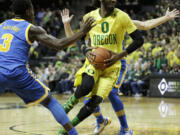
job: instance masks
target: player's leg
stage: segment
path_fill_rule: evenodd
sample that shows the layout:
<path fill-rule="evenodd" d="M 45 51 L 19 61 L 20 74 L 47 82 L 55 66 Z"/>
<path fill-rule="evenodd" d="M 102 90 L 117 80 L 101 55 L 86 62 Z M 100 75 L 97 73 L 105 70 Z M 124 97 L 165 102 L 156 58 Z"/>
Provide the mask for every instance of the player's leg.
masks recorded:
<path fill-rule="evenodd" d="M 115 111 L 120 123 L 121 131 L 128 131 L 128 125 L 125 112 L 124 111 L 124 107 L 123 103 L 120 99 L 117 93 L 118 89 L 117 88 L 113 88 L 111 92 L 108 97 L 112 105 L 114 111 Z M 102 128 L 103 130 L 106 125 L 102 125 L 103 121 L 104 123 L 104 118 L 100 110 L 100 107 L 99 107 L 97 108 L 96 109 L 94 113 L 93 113 L 96 118 L 97 122 L 97 125 L 94 131 L 95 134 L 97 134 L 101 132 L 102 132 Z M 110 119 L 109 118 L 105 118 L 106 121 L 110 121 Z"/>
<path fill-rule="evenodd" d="M 100 106 L 98 106 L 93 113 L 93 114 L 96 118 L 97 124 L 105 122 L 104 121 L 104 119 L 102 114 L 100 110 Z M 84 104 L 86 104 L 91 100 L 89 99 L 86 97 L 85 96 Z"/>
<path fill-rule="evenodd" d="M 14 78 L 11 78 L 11 85 L 13 82 L 14 86 L 11 88 L 15 88 L 12 90 L 20 97 L 21 97 L 28 106 L 35 105 L 39 103 L 40 103 L 50 110 L 57 122 L 61 124 L 69 134 L 73 135 L 77 135 L 77 131 L 73 127 L 71 124 L 69 119 L 61 105 L 58 102 L 54 97 L 52 97 L 49 91 L 49 88 L 47 87 L 41 82 L 29 71 L 29 72 L 25 69 L 21 69 L 18 74 L 16 74 Z"/>
<path fill-rule="evenodd" d="M 120 123 L 121 131 L 120 129 L 120 134 L 123 135 L 127 133 L 132 134 L 132 130 L 129 130 L 128 123 L 127 124 L 126 114 L 125 114 L 123 102 L 121 100 L 118 95 L 118 91 L 120 87 L 121 87 L 125 77 L 127 71 L 127 67 L 126 62 L 125 60 L 121 60 L 121 69 L 118 80 L 115 86 L 112 90 L 108 97 L 116 114 Z"/>
<path fill-rule="evenodd" d="M 121 131 L 120 131 L 122 135 L 123 135 L 128 132 L 132 133 L 131 132 L 133 131 L 129 130 L 131 131 L 128 131 L 129 129 L 126 117 L 126 114 L 125 114 L 123 102 L 121 100 L 118 95 L 118 91 L 120 87 L 121 87 L 125 77 L 127 71 L 127 67 L 126 62 L 125 60 L 121 60 L 121 70 L 119 75 L 118 80 L 115 86 L 112 90 L 108 97 L 112 105 L 113 109 L 115 112 L 117 116 L 120 123 Z"/>
<path fill-rule="evenodd" d="M 126 131 L 128 130 L 128 126 L 126 116 L 124 111 L 124 107 L 123 103 L 120 99 L 118 95 L 118 90 L 117 88 L 113 88 L 111 92 L 108 97 L 111 103 L 114 110 L 115 111 L 120 123 L 121 131 Z M 121 69 L 118 80 L 116 84 L 117 87 L 120 87 L 124 79 L 126 72 L 126 62 L 125 60 L 121 60 Z M 102 115 L 99 110 L 98 114 L 101 115 Z M 101 117 L 101 121 L 103 120 Z M 97 126 L 99 124 L 98 122 Z"/>
<path fill-rule="evenodd" d="M 90 64 L 84 64 L 84 66 L 78 71 L 76 75 L 75 84 L 74 84 L 77 88 L 75 92 L 67 101 L 63 106 L 64 109 L 67 114 L 74 106 L 75 105 L 77 104 L 80 98 L 85 96 L 89 94 L 92 90 L 96 81 L 97 81 L 99 72 Z"/>
<path fill-rule="evenodd" d="M 93 114 L 96 118 L 96 126 L 94 130 L 94 134 L 96 135 L 102 132 L 106 126 L 110 125 L 111 123 L 111 119 L 109 117 L 105 117 L 104 119 L 102 112 L 101 114 L 100 106 L 98 106 L 94 112 L 93 113 Z"/>
<path fill-rule="evenodd" d="M 82 107 L 79 112 L 73 119 L 71 122 L 74 127 L 80 123 L 85 119 L 92 114 L 99 104 L 102 102 L 103 98 L 99 96 L 96 96 L 96 95 L 92 97 L 89 102 Z M 59 131 L 59 135 L 64 135 L 62 134 L 66 131 L 64 129 L 60 129 Z"/>
<path fill-rule="evenodd" d="M 96 118 L 97 123 L 96 121 L 97 124 L 96 127 L 94 131 L 94 134 L 98 134 L 102 131 L 103 131 L 104 128 L 111 123 L 111 119 L 107 117 L 105 118 L 103 118 L 103 116 L 100 110 L 100 104 L 95 110 L 93 113 L 93 114 Z M 86 104 L 91 100 L 85 97 L 84 104 Z"/>
<path fill-rule="evenodd" d="M 113 89 L 109 95 L 109 97 L 108 97 L 116 114 L 118 118 L 120 123 L 121 129 L 122 130 L 128 131 L 128 126 L 126 116 L 124 109 L 124 107 L 123 103 L 120 99 L 118 95 L 118 90 L 117 88 L 113 88 Z"/>
<path fill-rule="evenodd" d="M 92 90 L 94 85 L 94 81 L 93 77 L 88 75 L 85 73 L 82 75 L 82 81 L 81 85 L 78 86 L 75 92 L 67 101 L 63 106 L 64 109 L 66 113 L 67 113 L 78 103 L 80 98 L 85 96 L 88 95 L 89 91 L 90 93 L 91 91 Z"/>
<path fill-rule="evenodd" d="M 52 97 L 49 93 L 49 95 L 45 100 L 41 102 L 42 105 L 46 107 L 50 112 L 51 110 L 51 112 L 58 123 L 60 123 L 64 128 L 70 135 L 77 135 L 77 131 L 73 127 L 70 121 L 63 108 L 54 97 Z"/>
<path fill-rule="evenodd" d="M 75 126 L 77 125 L 93 113 L 98 106 L 102 101 L 103 99 L 107 98 L 114 85 L 117 81 L 118 77 L 115 75 L 119 74 L 120 70 L 121 69 L 114 67 L 116 68 L 112 68 L 106 69 L 99 75 L 101 75 L 95 85 L 93 89 L 89 95 L 87 97 L 91 98 L 89 102 L 82 107 L 79 112 L 74 118 L 72 121 L 72 125 Z M 64 129 L 60 129 L 59 133 L 60 133 L 64 132 Z"/>
<path fill-rule="evenodd" d="M 1 74 L 1 71 L 0 73 L 0 95 L 4 92 L 7 86 L 9 86 L 8 83 L 9 83 L 7 79 Z"/>

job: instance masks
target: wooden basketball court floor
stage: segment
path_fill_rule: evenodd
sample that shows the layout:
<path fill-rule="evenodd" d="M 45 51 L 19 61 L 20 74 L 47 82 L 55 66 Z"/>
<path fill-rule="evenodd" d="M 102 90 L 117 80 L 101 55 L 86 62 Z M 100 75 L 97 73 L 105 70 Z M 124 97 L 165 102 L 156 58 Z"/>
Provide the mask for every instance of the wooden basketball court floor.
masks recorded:
<path fill-rule="evenodd" d="M 134 131 L 134 135 L 180 135 L 180 99 L 176 98 L 177 99 L 163 98 L 153 98 L 143 97 L 139 98 L 129 97 L 121 97 L 124 104 L 128 122 L 130 127 Z M 5 94 L 2 96 L 0 96 L 0 135 L 57 135 L 57 131 L 61 126 L 56 122 L 51 114 L 48 110 L 43 107 L 39 105 L 34 107 L 26 108 L 24 104 L 20 99 L 20 98 L 14 95 L 10 94 L 10 95 Z M 112 121 L 111 125 L 107 126 L 101 135 L 114 135 L 120 129 L 118 121 L 115 114 L 112 109 L 111 105 L 108 100 L 101 104 L 102 111 L 104 116 L 111 117 Z M 91 116 L 76 127 L 80 135 L 92 135 L 95 125 L 93 125 L 95 122 L 95 117 Z M 69 113 L 69 117 L 71 118 L 76 115 L 83 103 L 81 102 Z M 69 96 L 55 95 L 56 98 L 62 103 L 63 103 L 67 100 Z"/>

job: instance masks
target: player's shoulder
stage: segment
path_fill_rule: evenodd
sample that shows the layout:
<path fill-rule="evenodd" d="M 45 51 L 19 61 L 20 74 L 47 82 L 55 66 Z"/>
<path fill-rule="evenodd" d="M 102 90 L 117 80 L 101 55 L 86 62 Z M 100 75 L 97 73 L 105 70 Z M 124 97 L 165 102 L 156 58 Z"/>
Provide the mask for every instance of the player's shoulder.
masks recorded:
<path fill-rule="evenodd" d="M 117 8 L 115 8 L 114 11 L 115 14 L 120 17 L 129 17 L 129 15 L 125 12 Z"/>
<path fill-rule="evenodd" d="M 11 20 L 9 19 L 5 20 L 4 21 L 0 23 L 0 27 L 1 26 L 4 24 L 5 24 Z"/>
<path fill-rule="evenodd" d="M 30 28 L 30 32 L 33 33 L 44 33 L 45 31 L 42 27 L 38 26 L 32 24 Z"/>
<path fill-rule="evenodd" d="M 84 17 L 84 19 L 91 16 L 94 17 L 96 17 L 98 15 L 99 9 L 99 8 L 96 9 L 91 11 L 84 15 L 83 19 Z"/>

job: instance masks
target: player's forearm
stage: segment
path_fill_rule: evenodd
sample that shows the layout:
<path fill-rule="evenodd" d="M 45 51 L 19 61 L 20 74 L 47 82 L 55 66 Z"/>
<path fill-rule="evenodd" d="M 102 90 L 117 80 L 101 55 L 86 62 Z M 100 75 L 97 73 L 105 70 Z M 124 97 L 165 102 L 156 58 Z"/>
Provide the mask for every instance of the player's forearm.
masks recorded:
<path fill-rule="evenodd" d="M 64 38 L 60 39 L 58 39 L 55 37 L 46 33 L 46 32 L 43 28 L 36 26 L 32 25 L 29 31 L 29 38 L 31 42 L 38 41 L 45 45 L 46 45 L 54 49 L 59 50 L 60 50 L 67 47 L 84 36 L 87 32 L 83 30 L 85 30 L 86 29 L 82 29 L 78 32 L 69 37 Z"/>
<path fill-rule="evenodd" d="M 164 16 L 163 17 L 159 17 L 159 18 L 146 21 L 145 22 L 145 26 L 147 26 L 147 30 L 154 28 L 168 21 L 170 19 L 168 17 Z"/>
<path fill-rule="evenodd" d="M 68 37 L 74 34 L 71 28 L 70 23 L 64 23 L 64 27 L 66 36 Z"/>
<path fill-rule="evenodd" d="M 168 21 L 170 19 L 168 17 L 164 16 L 162 17 L 160 17 L 155 19 L 144 21 L 139 21 L 133 20 L 133 22 L 139 30 L 149 30 L 158 26 Z"/>
<path fill-rule="evenodd" d="M 60 50 L 67 47 L 75 42 L 81 38 L 85 35 L 83 31 L 80 30 L 80 31 L 76 33 L 69 37 L 63 38 L 59 40 L 58 41 L 56 45 L 56 49 L 59 50 Z"/>

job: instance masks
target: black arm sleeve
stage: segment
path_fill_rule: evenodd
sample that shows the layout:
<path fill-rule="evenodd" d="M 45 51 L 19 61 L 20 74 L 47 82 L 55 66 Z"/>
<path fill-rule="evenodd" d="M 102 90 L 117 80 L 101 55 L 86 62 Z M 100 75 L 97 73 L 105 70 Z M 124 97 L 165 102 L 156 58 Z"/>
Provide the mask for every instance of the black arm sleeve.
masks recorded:
<path fill-rule="evenodd" d="M 131 53 L 142 46 L 144 42 L 144 40 L 143 39 L 140 31 L 137 30 L 132 33 L 130 35 L 133 40 L 133 43 L 129 45 L 126 49 L 127 53 L 130 54 Z"/>

